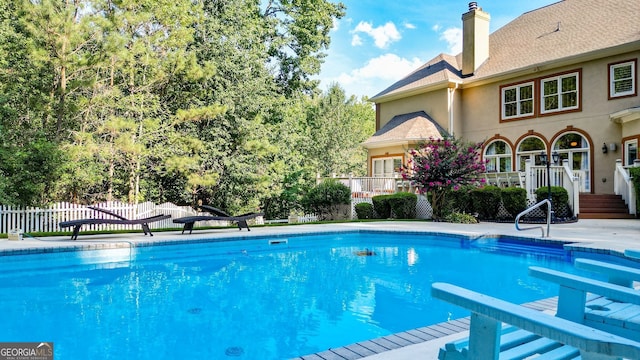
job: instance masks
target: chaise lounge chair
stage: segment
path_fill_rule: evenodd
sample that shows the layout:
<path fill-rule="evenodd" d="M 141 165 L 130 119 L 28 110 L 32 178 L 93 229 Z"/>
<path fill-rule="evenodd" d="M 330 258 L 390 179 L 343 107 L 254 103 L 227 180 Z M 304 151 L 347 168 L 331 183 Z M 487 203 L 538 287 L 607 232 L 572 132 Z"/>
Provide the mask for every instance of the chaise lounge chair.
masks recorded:
<path fill-rule="evenodd" d="M 555 270 L 538 267 L 529 267 L 529 275 L 555 283 L 559 285 L 558 309 L 558 316 L 640 342 L 640 292 L 630 287 L 614 283 L 592 279 Z M 621 281 L 620 276 L 625 267 L 609 263 L 608 278 L 616 282 Z M 607 263 L 583 259 L 576 259 L 576 265 L 584 269 L 603 266 Z M 632 272 L 636 269 L 629 268 Z"/>
<path fill-rule="evenodd" d="M 432 288 L 432 297 L 446 301 L 471 311 L 469 339 L 448 343 L 440 351 L 439 360 L 486 360 L 535 358 L 551 360 L 570 359 L 640 359 L 640 343 L 559 317 L 554 316 L 446 283 L 433 283 Z M 513 325 L 503 330 L 502 323 Z"/>
<path fill-rule="evenodd" d="M 173 220 L 174 223 L 184 223 L 182 235 L 187 229 L 191 235 L 195 222 L 200 221 L 207 221 L 212 220 L 236 222 L 239 229 L 245 228 L 250 231 L 247 220 L 261 216 L 264 216 L 264 213 L 249 213 L 233 216 L 217 208 L 205 205 L 201 205 L 200 208 L 214 215 L 200 215 L 178 218 Z"/>
<path fill-rule="evenodd" d="M 172 215 L 157 215 L 141 219 L 128 219 L 108 210 L 96 207 L 90 206 L 88 208 L 101 213 L 114 217 L 115 218 L 92 218 L 73 220 L 61 222 L 59 224 L 60 228 L 73 227 L 71 239 L 76 241 L 82 225 L 101 224 L 140 225 L 145 235 L 153 236 L 148 224 L 152 222 L 159 221 L 170 218 Z"/>

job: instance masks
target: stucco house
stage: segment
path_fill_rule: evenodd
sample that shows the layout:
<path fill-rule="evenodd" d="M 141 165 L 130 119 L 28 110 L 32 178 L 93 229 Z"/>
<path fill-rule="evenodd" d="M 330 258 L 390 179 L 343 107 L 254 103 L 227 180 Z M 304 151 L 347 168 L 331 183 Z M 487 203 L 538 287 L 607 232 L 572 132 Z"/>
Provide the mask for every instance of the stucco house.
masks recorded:
<path fill-rule="evenodd" d="M 559 155 L 579 179 L 579 193 L 595 195 L 614 194 L 614 175 L 617 165 L 633 166 L 634 160 L 639 159 L 638 146 L 640 139 L 640 98 L 638 94 L 638 61 L 640 57 L 640 8 L 638 0 L 564 0 L 523 14 L 493 33 L 489 31 L 490 15 L 475 2 L 469 3 L 468 11 L 462 14 L 463 51 L 456 56 L 441 54 L 371 98 L 376 108 L 376 133 L 362 144 L 368 149 L 369 176 L 391 176 L 407 159 L 407 150 L 432 136 L 449 135 L 484 144 L 483 157 L 488 160 L 488 171 L 498 173 L 525 171 L 525 164 L 541 165 L 541 153 Z"/>

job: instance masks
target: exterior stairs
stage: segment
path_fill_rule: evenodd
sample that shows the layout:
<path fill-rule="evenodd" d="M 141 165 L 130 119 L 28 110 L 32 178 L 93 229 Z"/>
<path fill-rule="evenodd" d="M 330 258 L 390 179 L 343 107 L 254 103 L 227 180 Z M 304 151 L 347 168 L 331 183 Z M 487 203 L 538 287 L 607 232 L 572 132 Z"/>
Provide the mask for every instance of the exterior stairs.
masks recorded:
<path fill-rule="evenodd" d="M 629 219 L 636 217 L 633 215 L 629 214 L 627 206 L 620 195 L 604 194 L 580 194 L 580 208 L 579 219 Z"/>

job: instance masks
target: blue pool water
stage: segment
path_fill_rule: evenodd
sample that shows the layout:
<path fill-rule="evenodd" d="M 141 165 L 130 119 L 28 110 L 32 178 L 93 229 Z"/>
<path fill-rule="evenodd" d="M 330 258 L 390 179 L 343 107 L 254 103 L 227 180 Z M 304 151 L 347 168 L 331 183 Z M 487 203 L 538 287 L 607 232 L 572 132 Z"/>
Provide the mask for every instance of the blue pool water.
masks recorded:
<path fill-rule="evenodd" d="M 457 236 L 364 232 L 346 233 L 146 247 L 127 249 L 0 257 L 0 302 L 3 314 L 0 329 L 0 341 L 54 341 L 56 359 L 279 359 L 295 357 L 465 316 L 466 311 L 429 297 L 432 282 L 448 282 L 518 303 L 527 302 L 557 295 L 555 285 L 527 276 L 527 266 L 538 265 L 572 272 L 571 260 L 561 248 L 536 247 L 484 238 L 473 240 Z"/>

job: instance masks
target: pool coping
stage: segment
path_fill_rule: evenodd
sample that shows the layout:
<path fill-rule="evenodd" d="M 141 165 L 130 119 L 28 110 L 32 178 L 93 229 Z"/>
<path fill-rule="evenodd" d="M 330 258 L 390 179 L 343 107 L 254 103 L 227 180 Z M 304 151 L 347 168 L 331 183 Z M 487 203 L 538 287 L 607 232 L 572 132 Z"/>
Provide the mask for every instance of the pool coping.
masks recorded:
<path fill-rule="evenodd" d="M 137 240 L 133 241 L 121 240 L 110 241 L 106 240 L 75 240 L 62 241 L 56 240 L 47 240 L 37 239 L 43 242 L 56 242 L 55 246 L 32 246 L 24 248 L 14 248 L 10 249 L 0 248 L 0 257 L 17 255 L 54 253 L 99 250 L 160 246 L 182 245 L 208 243 L 214 243 L 249 240 L 257 240 L 271 238 L 280 238 L 305 235 L 322 235 L 334 233 L 394 233 L 408 235 L 421 235 L 444 236 L 474 241 L 482 238 L 503 240 L 507 238 L 511 241 L 536 244 L 567 246 L 572 243 L 564 240 L 522 237 L 500 234 L 486 234 L 476 235 L 451 232 L 445 232 L 400 230 L 354 229 L 347 230 L 343 229 L 326 229 L 312 232 L 298 232 L 294 231 L 279 233 L 253 235 L 249 233 L 242 233 L 248 235 L 234 236 L 201 237 L 197 238 L 158 240 Z"/>

